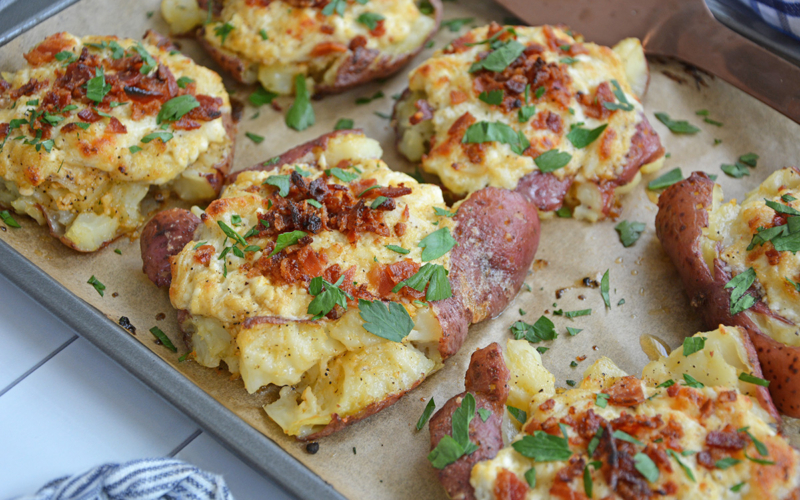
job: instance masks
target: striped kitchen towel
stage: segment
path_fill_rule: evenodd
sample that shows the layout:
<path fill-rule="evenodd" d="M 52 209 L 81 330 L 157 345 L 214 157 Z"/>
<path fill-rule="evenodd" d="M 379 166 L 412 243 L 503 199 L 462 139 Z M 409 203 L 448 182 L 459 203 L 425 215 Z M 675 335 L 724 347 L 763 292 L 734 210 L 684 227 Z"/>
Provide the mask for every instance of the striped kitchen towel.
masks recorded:
<path fill-rule="evenodd" d="M 155 500 L 164 498 L 176 500 L 234 500 L 221 476 L 209 473 L 184 462 L 173 459 L 143 459 L 120 464 L 105 464 L 78 475 L 57 479 L 45 485 L 35 495 L 19 497 L 16 500 Z"/>
<path fill-rule="evenodd" d="M 758 14 L 767 23 L 780 30 L 797 38 L 800 38 L 800 0 L 739 0 L 743 3 L 748 6 Z"/>

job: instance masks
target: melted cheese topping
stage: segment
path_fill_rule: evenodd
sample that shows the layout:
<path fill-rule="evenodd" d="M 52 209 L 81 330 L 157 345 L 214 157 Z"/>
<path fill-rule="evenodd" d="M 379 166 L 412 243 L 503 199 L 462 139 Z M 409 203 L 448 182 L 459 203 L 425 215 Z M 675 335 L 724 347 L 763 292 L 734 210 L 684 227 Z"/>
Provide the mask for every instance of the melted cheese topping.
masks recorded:
<path fill-rule="evenodd" d="M 639 382 L 645 402 L 632 406 L 617 406 L 611 398 L 605 407 L 596 406 L 597 393 L 607 391 L 613 395 L 612 385 L 626 375 L 608 359 L 602 358 L 586 371 L 579 388 L 555 392 L 551 377 L 543 376 L 541 363 L 525 352 L 535 350 L 523 341 L 509 341 L 505 359 L 511 372 L 509 404 L 517 386 L 525 385 L 530 404 L 518 407 L 526 409 L 529 417 L 524 429 L 536 429 L 548 422 L 571 422 L 590 410 L 607 421 L 617 419 L 624 413 L 634 417 L 653 419 L 660 417 L 662 424 L 651 428 L 642 426 L 632 435 L 643 443 L 635 448 L 640 453 L 646 445 L 664 450 L 668 442 L 676 452 L 687 451 L 679 460 L 692 471 L 694 482 L 672 456 L 668 456 L 671 472 L 661 465 L 658 481 L 648 484 L 652 490 L 672 491 L 662 498 L 726 499 L 794 498 L 789 494 L 800 487 L 800 456 L 775 429 L 774 420 L 750 397 L 724 386 L 710 386 L 715 383 L 733 381 L 732 386 L 739 386 L 738 373 L 753 371 L 743 351 L 742 332 L 734 327 L 696 335 L 707 339 L 704 349 L 685 357 L 678 349 L 668 357 L 650 363 L 644 370 L 644 382 Z M 523 475 L 533 467 L 536 472 L 536 485 L 519 498 L 583 498 L 584 487 L 582 471 L 566 484 L 577 496 L 560 496 L 550 490 L 557 483 L 556 474 L 569 465 L 567 461 L 537 462 L 507 446 L 493 459 L 477 463 L 473 468 L 470 480 L 478 500 L 495 499 L 499 475 L 503 469 L 517 476 L 520 484 L 527 485 Z M 710 449 L 705 440 L 710 432 L 745 428 L 768 448 L 768 457 L 762 457 L 749 440 L 745 449 L 723 453 L 741 461 L 728 469 L 710 468 L 698 464 L 698 452 Z M 593 460 L 603 460 L 602 453 L 588 457 L 587 440 L 580 436 L 574 425 L 566 427 L 573 459 L 581 458 L 585 464 Z M 696 389 L 683 386 L 671 395 L 655 385 L 670 379 L 683 385 L 682 373 L 694 373 L 707 387 Z M 594 498 L 620 498 L 608 486 L 601 471 L 590 466 Z M 670 438 L 659 433 L 668 425 L 682 430 Z M 742 451 L 751 457 L 773 461 L 775 465 L 762 465 L 747 459 Z M 730 488 L 742 482 L 746 483 L 735 493 Z M 513 441 L 521 440 L 527 433 L 523 430 Z M 557 426 L 550 431 L 561 434 Z M 527 357 L 531 359 L 526 363 L 520 362 Z M 521 404 L 517 393 L 515 403 Z"/>
<path fill-rule="evenodd" d="M 70 103 L 78 108 L 55 115 L 62 120 L 50 130 L 50 148 L 32 146 L 34 136 L 26 125 L 11 130 L 0 152 L 0 201 L 34 218 L 41 224 L 47 222 L 76 248 L 83 251 L 93 251 L 120 234 L 133 231 L 143 220 L 138 206 L 152 185 L 174 188 L 183 198 L 200 201 L 216 195 L 202 175 L 216 171 L 212 168 L 231 153 L 232 143 L 221 118 L 203 122 L 194 130 L 168 130 L 175 136 L 165 143 L 157 139 L 143 144 L 142 139 L 149 134 L 163 131 L 154 114 L 133 119 L 130 102 L 112 108 L 106 113 L 115 118 L 127 129 L 127 133 L 114 133 L 109 129 L 110 117 L 104 117 L 82 130 L 63 132 L 64 127 L 74 123 L 86 124 L 77 117 L 79 112 L 92 108 L 79 98 Z M 16 120 L 28 120 L 53 87 L 53 83 L 64 70 L 64 62 L 55 60 L 34 67 L 26 66 L 14 73 L 2 74 L 12 88 L 0 95 L 0 123 L 9 124 Z M 172 54 L 144 42 L 143 47 L 157 60 L 168 67 L 176 78 L 187 77 L 195 81 L 197 93 L 222 98 L 220 111 L 230 113 L 228 97 L 219 75 L 196 64 L 180 53 Z M 77 57 L 86 45 L 114 41 L 127 50 L 137 45 L 135 40 L 93 36 L 79 38 L 65 34 L 69 47 L 64 49 Z M 33 93 L 12 101 L 10 93 L 28 83 L 32 79 L 48 82 Z M 89 52 L 111 61 L 110 51 L 89 47 Z M 133 145 L 142 149 L 136 153 L 130 152 Z"/>
<path fill-rule="evenodd" d="M 546 27 L 515 27 L 518 42 L 526 46 L 539 45 L 543 50 L 539 55 L 545 62 L 558 64 L 570 77 L 568 106 L 560 106 L 546 94 L 540 99 L 535 98 L 536 85 L 531 86 L 528 103 L 535 103 L 537 114 L 523 124 L 519 122 L 517 108 L 507 112 L 500 106 L 487 104 L 479 99 L 480 92 L 476 89 L 474 73 L 468 71 L 489 49 L 482 43 L 453 53 L 440 50 L 412 72 L 409 78 L 411 95 L 398 110 L 398 122 L 404 131 L 400 149 L 413 161 L 421 159 L 423 169 L 439 176 L 445 186 L 457 194 L 467 194 L 488 185 L 514 189 L 522 177 L 538 169 L 533 157 L 551 149 L 557 149 L 573 156 L 570 162 L 553 173 L 559 179 L 574 175 L 576 183 L 615 179 L 621 172 L 637 126 L 643 119 L 642 106 L 630 87 L 623 62 L 613 49 L 577 40 L 561 29 Z M 483 162 L 475 163 L 459 144 L 452 147 L 441 147 L 448 139 L 448 132 L 458 119 L 468 113 L 478 122 L 498 122 L 523 132 L 532 145 L 532 153 L 524 155 L 515 154 L 508 144 L 498 142 L 484 143 Z M 606 120 L 588 117 L 578 99 L 578 92 L 592 96 L 599 85 L 616 79 L 634 111 L 614 111 Z M 590 130 L 607 124 L 604 134 L 586 148 L 576 148 L 566 137 L 572 127 L 579 125 Z M 567 47 L 574 45 L 582 46 L 586 52 L 575 55 L 573 64 L 562 63 L 566 55 L 561 49 L 551 50 L 548 41 L 548 30 Z M 433 118 L 410 127 L 408 119 L 416 110 L 413 104 L 419 99 L 425 99 L 433 109 Z M 537 118 L 547 117 L 547 113 L 557 116 L 561 123 L 560 133 L 543 126 L 536 128 Z M 478 42 L 488 38 L 488 27 L 480 27 L 461 38 Z"/>
<path fill-rule="evenodd" d="M 792 168 L 785 168 L 771 174 L 757 189 L 747 195 L 740 206 L 735 200 L 722 204 L 720 190 L 716 195 L 709 217 L 709 226 L 705 233 L 709 240 L 707 253 L 724 261 L 730 269 L 732 278 L 752 267 L 756 274 L 756 286 L 760 296 L 773 312 L 791 321 L 793 325 L 765 315 L 746 312 L 749 316 L 761 326 L 763 331 L 779 342 L 793 346 L 800 346 L 800 307 L 800 291 L 786 279 L 796 282 L 800 279 L 800 256 L 787 251 L 777 252 L 771 242 L 747 250 L 759 228 L 772 228 L 775 224 L 776 212 L 765 204 L 765 199 L 800 210 L 800 174 Z M 797 200 L 786 202 L 780 198 L 785 195 L 792 195 Z M 717 250 L 716 243 L 721 243 L 722 250 Z"/>
<path fill-rule="evenodd" d="M 347 2 L 343 17 L 337 13 L 329 16 L 324 15 L 321 8 L 298 8 L 282 1 L 268 2 L 266 6 L 247 0 L 232 0 L 225 3 L 219 20 L 206 26 L 204 37 L 208 43 L 245 62 L 251 72 L 257 72 L 258 80 L 269 90 L 283 94 L 293 93 L 292 80 L 295 74 L 309 75 L 310 83 L 317 82 L 331 84 L 335 81 L 337 71 L 341 63 L 353 53 L 348 50 L 349 42 L 358 37 L 365 37 L 367 49 L 375 49 L 385 56 L 396 56 L 413 51 L 421 45 L 435 25 L 432 17 L 422 14 L 413 0 L 372 0 L 366 4 Z M 366 24 L 358 22 L 359 17 L 367 14 L 382 15 L 381 28 L 371 31 Z M 223 43 L 221 31 L 225 25 L 232 26 Z"/>
<path fill-rule="evenodd" d="M 224 360 L 231 372 L 240 374 L 250 393 L 270 384 L 283 386 L 280 399 L 264 409 L 288 434 L 304 436 L 330 423 L 336 413 L 341 419 L 356 414 L 367 406 L 411 389 L 442 364 L 437 345 L 442 333 L 438 320 L 428 304 L 399 296 L 390 299 L 400 302 L 414 321 L 414 330 L 400 343 L 388 341 L 364 330 L 357 303 L 352 300 L 341 317 L 313 321 L 307 309 L 312 300 L 306 280 L 285 283 L 267 275 L 250 272 L 255 261 L 265 257 L 276 237 L 263 235 L 250 236 L 246 243 L 260 247 L 241 258 L 230 252 L 222 259 L 217 258 L 230 242 L 217 222 L 222 221 L 243 236 L 272 210 L 269 196 L 276 196 L 274 187 L 263 183 L 273 177 L 303 171 L 307 184 L 322 177 L 325 171 L 347 158 L 351 166 L 345 171 L 358 174 L 357 182 L 375 181 L 382 187 L 408 186 L 412 193 L 395 198 L 396 208 L 383 212 L 383 223 L 390 228 L 402 221 L 406 228 L 401 237 L 394 230 L 386 237 L 365 231 L 354 244 L 341 231 L 325 230 L 310 235 L 314 240 L 306 246 L 326 259 L 324 267 L 338 265 L 342 272 L 353 269 L 352 280 L 372 294 L 380 295 L 373 276 L 379 266 L 409 260 L 423 265 L 419 241 L 435 230 L 455 227 L 451 218 L 435 215 L 434 207 L 448 209 L 437 186 L 417 183 L 412 177 L 390 170 L 382 161 L 379 143 L 355 132 L 330 138 L 325 151 L 315 151 L 315 162 L 285 165 L 268 172 L 245 171 L 203 212 L 198 211 L 203 222 L 192 241 L 173 259 L 170 297 L 175 308 L 189 311 L 191 317 L 181 327 L 191 334 L 197 362 L 212 368 Z M 273 317 L 274 321 L 242 325 L 243 320 L 256 317 Z M 449 253 L 429 263 L 450 267 Z M 386 248 L 390 244 L 410 250 L 402 255 Z M 343 185 L 350 184 L 331 176 L 328 182 Z M 213 248 L 211 259 L 197 259 Z"/>

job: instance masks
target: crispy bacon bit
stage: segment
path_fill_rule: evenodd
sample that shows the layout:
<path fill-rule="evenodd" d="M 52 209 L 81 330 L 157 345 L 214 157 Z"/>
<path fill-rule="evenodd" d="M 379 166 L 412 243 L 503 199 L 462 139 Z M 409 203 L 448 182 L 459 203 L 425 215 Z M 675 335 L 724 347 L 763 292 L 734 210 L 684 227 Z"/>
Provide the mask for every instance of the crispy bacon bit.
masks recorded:
<path fill-rule="evenodd" d="M 74 45 L 74 41 L 68 38 L 66 32 L 60 32 L 46 38 L 37 46 L 23 56 L 32 67 L 36 67 L 53 61 L 57 53 L 67 50 Z"/>
<path fill-rule="evenodd" d="M 512 472 L 506 469 L 501 469 L 497 476 L 494 487 L 494 498 L 498 500 L 524 500 L 528 490 L 527 484 L 523 482 Z"/>
<path fill-rule="evenodd" d="M 402 222 L 398 222 L 394 227 L 394 231 L 396 235 L 401 237 L 405 234 L 406 230 L 406 224 Z"/>
<path fill-rule="evenodd" d="M 725 431 L 712 431 L 707 434 L 706 439 L 706 446 L 728 450 L 740 450 L 744 448 L 746 444 L 746 442 L 736 430 L 727 430 Z"/>
<path fill-rule="evenodd" d="M 559 51 L 561 46 L 569 45 L 569 41 L 564 39 L 559 38 L 551 26 L 545 24 L 542 29 L 546 40 L 550 50 L 553 51 Z"/>
<path fill-rule="evenodd" d="M 570 484 L 573 480 L 581 475 L 585 466 L 585 462 L 582 458 L 572 457 L 568 465 L 558 471 L 549 492 L 552 497 L 561 498 L 565 500 L 583 500 L 588 498 L 581 492 L 572 490 Z"/>
<path fill-rule="evenodd" d="M 371 30 L 370 33 L 372 36 L 377 37 L 383 36 L 386 32 L 385 24 L 385 20 L 382 19 L 377 21 L 375 29 Z"/>
<path fill-rule="evenodd" d="M 644 415 L 631 415 L 623 411 L 619 417 L 611 421 L 611 423 L 614 429 L 621 430 L 634 436 L 638 436 L 645 431 L 657 429 L 665 425 L 659 414 L 651 417 Z"/>
<path fill-rule="evenodd" d="M 645 397 L 639 380 L 632 376 L 627 376 L 619 379 L 610 387 L 604 392 L 608 394 L 610 398 L 610 402 L 614 405 L 621 406 L 634 406 L 644 402 Z"/>
<path fill-rule="evenodd" d="M 602 103 L 609 102 L 615 102 L 615 97 L 608 82 L 602 82 L 596 89 L 594 95 L 590 95 L 579 93 L 577 97 L 580 103 L 584 109 L 587 115 L 593 118 L 604 120 L 614 112 L 606 108 Z"/>
<path fill-rule="evenodd" d="M 462 53 L 470 49 L 470 44 L 475 42 L 474 34 L 470 31 L 464 35 L 452 41 L 443 51 L 443 53 L 448 54 L 455 54 Z"/>
<path fill-rule="evenodd" d="M 29 96 L 37 92 L 49 83 L 48 80 L 40 81 L 35 78 L 31 78 L 28 82 L 17 89 L 11 91 L 10 96 L 12 100 L 18 99 L 22 96 Z"/>
<path fill-rule="evenodd" d="M 9 83 L 4 79 L 0 75 L 0 94 L 4 93 L 5 92 L 11 88 L 11 84 Z"/>
<path fill-rule="evenodd" d="M 540 405 L 539 404 L 539 409 L 544 412 L 546 412 L 552 409 L 555 405 L 555 400 L 551 398 Z"/>
<path fill-rule="evenodd" d="M 109 123 L 106 128 L 106 131 L 116 134 L 122 134 L 127 133 L 127 128 L 115 117 L 111 117 Z"/>
<path fill-rule="evenodd" d="M 447 137 L 441 144 L 437 145 L 435 149 L 431 154 L 433 156 L 438 155 L 449 156 L 452 148 L 460 144 L 462 147 L 473 146 L 472 144 L 462 144 L 461 141 L 468 128 L 477 121 L 471 113 L 467 112 L 458 118 L 448 130 Z"/>
<path fill-rule="evenodd" d="M 735 402 L 738 398 L 736 391 L 722 391 L 718 396 L 717 401 L 722 403 L 723 402 Z"/>
<path fill-rule="evenodd" d="M 433 109 L 427 101 L 423 99 L 420 99 L 415 102 L 415 106 L 418 110 L 410 117 L 409 121 L 413 126 L 423 121 L 430 120 L 433 116 Z"/>
<path fill-rule="evenodd" d="M 698 464 L 708 469 L 715 469 L 715 462 L 716 462 L 709 451 L 704 450 L 699 452 L 696 454 Z"/>
<path fill-rule="evenodd" d="M 4 138 L 8 135 L 10 127 L 10 123 L 1 123 L 0 126 L 0 139 Z"/>
<path fill-rule="evenodd" d="M 193 258 L 198 263 L 207 267 L 209 263 L 215 252 L 214 246 L 210 245 L 201 245 L 197 250 Z"/>
<path fill-rule="evenodd" d="M 81 121 L 90 123 L 94 123 L 101 120 L 103 118 L 96 112 L 90 108 L 86 108 L 79 112 L 78 116 Z"/>
<path fill-rule="evenodd" d="M 466 101 L 468 97 L 466 93 L 457 89 L 450 92 L 450 97 L 451 105 L 457 105 L 462 103 Z"/>
<path fill-rule="evenodd" d="M 674 384 L 667 388 L 667 395 L 671 397 L 676 397 L 680 392 L 681 387 L 677 384 Z"/>
<path fill-rule="evenodd" d="M 362 35 L 358 35 L 352 40 L 349 45 L 349 49 L 355 51 L 360 48 L 364 48 L 367 46 L 368 42 L 367 38 Z"/>
<path fill-rule="evenodd" d="M 274 248 L 274 243 L 270 242 L 260 258 L 252 264 L 246 264 L 242 266 L 248 277 L 260 275 L 268 277 L 275 281 L 289 284 L 301 281 L 308 282 L 313 278 L 321 275 L 327 260 L 324 254 L 317 253 L 309 247 L 307 242 L 300 240 L 297 245 L 284 249 L 272 258 L 268 255 Z"/>
<path fill-rule="evenodd" d="M 379 264 L 370 271 L 369 277 L 381 297 L 388 297 L 392 294 L 392 289 L 399 283 L 413 276 L 420 268 L 419 264 L 410 259 L 406 259 L 387 265 Z M 402 296 L 406 296 L 412 300 L 416 299 L 419 300 L 424 299 L 425 293 L 417 291 L 408 287 L 403 287 L 397 293 Z"/>
<path fill-rule="evenodd" d="M 65 125 L 60 128 L 61 133 L 70 133 L 76 131 L 82 130 L 78 125 L 77 123 L 73 122 Z"/>
<path fill-rule="evenodd" d="M 561 117 L 557 114 L 553 113 L 548 110 L 546 110 L 537 114 L 535 118 L 531 123 L 534 128 L 541 129 L 548 129 L 555 134 L 561 134 L 563 126 Z"/>
<path fill-rule="evenodd" d="M 332 34 L 335 32 L 335 28 L 333 26 L 327 25 L 321 25 L 319 30 L 323 33 L 328 34 Z"/>
<path fill-rule="evenodd" d="M 340 53 L 344 53 L 348 51 L 348 46 L 344 44 L 339 42 L 329 41 L 325 41 L 319 43 L 313 47 L 310 53 L 310 57 L 320 57 L 332 54 Z"/>

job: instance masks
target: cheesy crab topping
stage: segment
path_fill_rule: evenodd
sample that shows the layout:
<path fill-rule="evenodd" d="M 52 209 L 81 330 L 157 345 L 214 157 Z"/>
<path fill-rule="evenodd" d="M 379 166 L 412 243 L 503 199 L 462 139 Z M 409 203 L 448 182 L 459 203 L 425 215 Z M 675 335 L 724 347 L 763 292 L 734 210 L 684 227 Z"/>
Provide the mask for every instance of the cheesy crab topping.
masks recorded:
<path fill-rule="evenodd" d="M 659 374 L 677 378 L 682 371 L 668 372 L 677 363 L 703 365 L 709 357 L 731 359 L 739 366 L 741 360 L 731 350 L 742 334 L 736 329 L 698 334 L 694 337 L 714 338 L 702 350 L 685 357 L 679 350 L 668 358 L 653 362 L 645 368 L 645 382 L 627 375 L 605 357 L 588 369 L 579 387 L 556 394 L 551 382 L 541 376 L 541 364 L 513 362 L 534 349 L 523 341 L 509 341 L 507 353 L 512 380 L 523 379 L 532 388 L 529 406 L 525 406 L 528 418 L 519 435 L 493 459 L 477 463 L 472 470 L 470 481 L 477 499 L 596 498 L 683 498 L 692 499 L 723 498 L 730 499 L 793 498 L 800 487 L 800 455 L 776 430 L 775 422 L 754 400 L 731 387 L 709 385 L 717 380 L 712 373 L 701 374 L 699 379 L 668 378 L 655 386 Z"/>
<path fill-rule="evenodd" d="M 289 435 L 308 436 L 335 420 L 351 417 L 373 404 L 411 389 L 442 364 L 438 350 L 441 328 L 428 303 L 434 284 L 409 287 L 400 283 L 435 268 L 444 281 L 450 265 L 449 246 L 440 246 L 440 239 L 447 242 L 454 225 L 438 187 L 420 183 L 402 173 L 392 171 L 379 159 L 382 153 L 378 143 L 355 132 L 332 136 L 313 162 L 281 165 L 270 171 L 243 171 L 204 212 L 195 209 L 203 221 L 191 242 L 173 259 L 170 295 L 173 306 L 188 313 L 181 328 L 190 335 L 196 361 L 211 368 L 224 361 L 231 372 L 240 374 L 249 392 L 271 384 L 282 387 L 279 400 L 267 406 L 266 411 Z M 376 323 L 375 313 L 383 314 L 385 320 L 376 320 L 384 330 L 406 328 L 401 337 L 380 333 L 365 323 Z M 318 309 L 326 292 L 331 301 L 325 309 Z"/>
<path fill-rule="evenodd" d="M 342 77 L 364 71 L 366 65 L 374 67 L 375 77 L 386 75 L 386 67 L 378 67 L 379 60 L 386 58 L 384 66 L 390 65 L 389 59 L 401 57 L 418 49 L 435 27 L 434 18 L 421 12 L 413 0 L 329 1 L 283 0 L 227 0 L 213 22 L 204 26 L 203 40 L 225 56 L 240 60 L 244 67 L 241 79 L 249 83 L 260 82 L 267 90 L 280 94 L 292 94 L 294 76 L 301 74 L 307 77 L 309 87 L 343 85 Z M 198 6 L 195 0 L 163 0 L 162 12 L 174 31 L 186 32 L 206 19 L 206 12 Z"/>
<path fill-rule="evenodd" d="M 94 251 L 121 234 L 133 232 L 143 220 L 140 204 L 152 186 L 177 192 L 182 198 L 197 201 L 215 197 L 217 190 L 206 178 L 216 178 L 218 169 L 225 169 L 232 150 L 232 139 L 222 117 L 230 112 L 228 97 L 219 76 L 179 53 L 166 51 L 151 43 L 96 36 L 78 37 L 60 32 L 48 38 L 25 55 L 28 64 L 14 73 L 2 73 L 0 92 L 0 202 L 45 224 L 66 244 L 80 251 Z"/>
<path fill-rule="evenodd" d="M 722 203 L 722 192 L 719 186 L 715 186 L 713 204 L 709 212 L 709 227 L 703 231 L 707 238 L 703 248 L 705 257 L 710 269 L 714 269 L 713 259 L 720 259 L 732 277 L 751 275 L 755 278 L 752 284 L 759 300 L 767 306 L 772 314 L 755 314 L 750 308 L 745 311 L 761 328 L 763 332 L 780 342 L 792 346 L 800 346 L 800 273 L 800 256 L 795 252 L 800 251 L 800 172 L 794 168 L 784 168 L 773 173 L 755 190 L 747 195 L 740 206 L 734 199 L 727 203 Z"/>
<path fill-rule="evenodd" d="M 538 207 L 546 213 L 560 208 L 565 194 L 567 206 L 577 207 L 574 216 L 595 221 L 609 210 L 609 197 L 618 186 L 638 181 L 638 169 L 645 160 L 652 161 L 664 154 L 657 137 L 646 123 L 637 94 L 645 91 L 648 68 L 638 39 L 626 39 L 613 49 L 582 41 L 580 37 L 558 27 L 504 27 L 494 24 L 472 30 L 435 54 L 409 75 L 409 90 L 397 106 L 395 115 L 400 133 L 399 150 L 412 161 L 420 161 L 425 171 L 438 175 L 444 185 L 459 196 L 490 185 L 514 190 L 524 177 L 536 172 L 554 176 L 543 189 L 554 192 Z M 661 168 L 658 162 L 649 171 Z"/>

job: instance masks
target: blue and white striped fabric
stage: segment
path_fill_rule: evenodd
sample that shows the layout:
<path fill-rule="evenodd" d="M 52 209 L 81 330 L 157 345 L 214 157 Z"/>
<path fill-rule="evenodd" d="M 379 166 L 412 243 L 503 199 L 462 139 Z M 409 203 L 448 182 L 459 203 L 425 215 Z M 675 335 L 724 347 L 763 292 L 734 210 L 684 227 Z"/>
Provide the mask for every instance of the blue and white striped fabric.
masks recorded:
<path fill-rule="evenodd" d="M 748 6 L 753 10 L 767 23 L 780 30 L 797 38 L 800 38 L 800 0 L 739 0 L 743 3 Z"/>
<path fill-rule="evenodd" d="M 173 459 L 144 459 L 121 464 L 104 464 L 81 474 L 52 481 L 40 489 L 35 495 L 19 497 L 15 500 L 155 500 L 159 499 L 184 500 L 234 500 L 221 476 L 209 473 L 184 462 Z"/>

